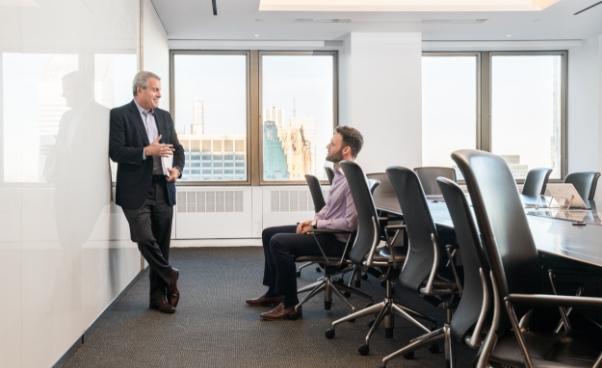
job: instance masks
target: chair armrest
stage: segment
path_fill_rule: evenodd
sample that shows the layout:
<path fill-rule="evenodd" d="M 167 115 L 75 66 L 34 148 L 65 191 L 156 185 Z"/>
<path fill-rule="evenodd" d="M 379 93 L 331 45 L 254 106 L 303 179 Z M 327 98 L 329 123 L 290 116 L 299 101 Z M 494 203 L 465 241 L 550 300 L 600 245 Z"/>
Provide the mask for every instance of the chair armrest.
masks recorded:
<path fill-rule="evenodd" d="M 312 234 L 312 233 L 317 235 L 322 234 L 351 234 L 352 232 L 344 230 L 329 229 L 323 228 L 322 229 L 318 228 L 308 233 Z"/>
<path fill-rule="evenodd" d="M 596 297 L 571 296 L 561 295 L 538 294 L 510 294 L 504 299 L 514 303 L 520 303 L 540 305 L 585 306 L 598 307 L 602 307 L 602 297 Z"/>

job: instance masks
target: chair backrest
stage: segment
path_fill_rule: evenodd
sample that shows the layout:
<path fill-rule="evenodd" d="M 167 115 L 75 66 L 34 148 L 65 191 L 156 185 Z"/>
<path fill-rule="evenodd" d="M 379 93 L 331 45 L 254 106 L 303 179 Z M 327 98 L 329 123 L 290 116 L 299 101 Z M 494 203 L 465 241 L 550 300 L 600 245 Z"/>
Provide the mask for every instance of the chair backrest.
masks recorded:
<path fill-rule="evenodd" d="M 374 179 L 368 178 L 367 181 L 370 193 L 373 195 L 376 189 L 380 184 L 380 181 L 376 179 Z"/>
<path fill-rule="evenodd" d="M 332 183 L 334 176 L 334 172 L 333 168 L 326 166 L 324 168 L 327 175 L 327 178 L 329 182 L 329 184 L 333 184 Z"/>
<path fill-rule="evenodd" d="M 527 174 L 522 190 L 522 194 L 526 196 L 539 196 L 544 194 L 550 173 L 552 172 L 552 168 L 535 168 L 530 170 Z"/>
<path fill-rule="evenodd" d="M 373 199 L 368 186 L 367 179 L 359 165 L 351 161 L 342 161 L 340 165 L 349 186 L 357 213 L 357 230 L 353 245 L 349 253 L 349 257 L 352 262 L 357 264 L 362 263 L 370 251 L 376 248 L 380 240 L 378 219 Z"/>
<path fill-rule="evenodd" d="M 413 169 L 418 176 L 423 188 L 425 195 L 441 195 L 440 189 L 436 181 L 437 177 L 444 177 L 454 181 L 456 181 L 456 173 L 454 168 L 448 167 L 418 167 Z"/>
<path fill-rule="evenodd" d="M 595 195 L 597 184 L 598 179 L 600 176 L 600 172 L 576 172 L 567 175 L 564 180 L 565 183 L 569 183 L 573 184 L 573 185 L 584 200 L 593 200 Z"/>
<path fill-rule="evenodd" d="M 400 167 L 390 167 L 386 171 L 398 199 L 406 228 L 408 239 L 408 251 L 400 277 L 401 284 L 412 289 L 418 289 L 429 275 L 435 260 L 435 253 L 431 236 L 435 236 L 436 241 L 438 241 L 436 229 L 430 213 L 423 189 L 416 173 L 408 168 Z"/>
<path fill-rule="evenodd" d="M 489 295 L 484 295 L 483 284 L 489 289 L 489 267 L 482 250 L 478 232 L 476 228 L 470 208 L 462 189 L 454 182 L 446 178 L 439 178 L 437 180 L 453 223 L 463 267 L 463 285 L 461 297 L 457 308 L 452 317 L 451 324 L 451 332 L 458 340 L 462 341 L 466 334 L 476 323 L 481 312 L 481 307 Z M 486 279 L 482 280 L 479 268 L 483 271 Z"/>
<path fill-rule="evenodd" d="M 314 205 L 315 211 L 317 213 L 325 206 L 325 202 L 322 190 L 319 181 L 316 176 L 310 174 L 306 174 L 305 177 L 307 183 L 311 194 Z"/>
<path fill-rule="evenodd" d="M 514 179 L 505 161 L 500 157 L 487 152 L 475 150 L 460 150 L 452 153 L 452 158 L 459 167 L 468 187 L 481 237 L 481 241 L 494 277 L 499 294 L 501 298 L 511 293 L 524 293 L 528 294 L 541 292 L 543 277 L 541 270 L 537 251 Z"/>

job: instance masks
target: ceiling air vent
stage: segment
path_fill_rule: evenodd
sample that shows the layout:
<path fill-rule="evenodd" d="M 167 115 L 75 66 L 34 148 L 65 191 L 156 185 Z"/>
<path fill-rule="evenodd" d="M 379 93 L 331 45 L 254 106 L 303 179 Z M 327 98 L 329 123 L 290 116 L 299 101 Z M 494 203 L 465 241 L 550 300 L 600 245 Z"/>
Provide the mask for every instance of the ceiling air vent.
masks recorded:
<path fill-rule="evenodd" d="M 306 18 L 297 18 L 293 20 L 293 22 L 298 23 L 347 23 L 351 23 L 352 21 L 351 19 L 347 18 L 324 18 L 320 19 Z"/>
<path fill-rule="evenodd" d="M 602 1 L 597 1 L 599 2 L 594 3 L 589 6 L 582 9 L 574 13 L 573 15 L 578 15 L 589 10 L 590 10 L 595 7 L 602 4 Z"/>
<path fill-rule="evenodd" d="M 422 18 L 421 23 L 426 24 L 480 24 L 484 23 L 488 21 L 487 19 L 446 19 L 440 18 L 442 19 L 423 19 Z"/>

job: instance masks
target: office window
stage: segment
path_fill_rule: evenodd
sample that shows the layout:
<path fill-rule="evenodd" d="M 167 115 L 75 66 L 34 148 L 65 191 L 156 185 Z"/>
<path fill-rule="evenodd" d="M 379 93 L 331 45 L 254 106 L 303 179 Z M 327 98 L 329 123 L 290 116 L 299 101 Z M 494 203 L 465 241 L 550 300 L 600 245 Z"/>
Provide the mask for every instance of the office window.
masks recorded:
<path fill-rule="evenodd" d="M 424 166 L 452 166 L 453 162 L 450 157 L 452 151 L 462 148 L 477 148 L 477 78 L 478 54 L 464 55 L 460 54 L 454 55 L 442 54 L 440 55 L 425 55 L 422 59 L 422 162 Z"/>
<path fill-rule="evenodd" d="M 305 53 L 299 54 L 261 53 L 261 109 L 263 113 L 262 130 L 262 181 L 303 181 L 305 174 L 311 173 L 325 180 L 324 165 L 327 145 L 331 137 L 334 125 L 335 53 Z"/>
<path fill-rule="evenodd" d="M 515 178 L 519 180 L 524 179 L 529 169 L 540 167 L 549 167 L 553 169 L 550 179 L 561 179 L 566 172 L 565 126 L 566 86 L 566 51 L 552 52 L 491 52 L 459 53 L 426 53 L 423 57 L 423 165 L 454 165 L 448 158 L 452 151 L 461 148 L 475 148 L 489 151 L 502 156 L 507 162 Z"/>
<path fill-rule="evenodd" d="M 186 151 L 198 154 L 190 157 L 191 162 L 187 162 L 182 177 L 182 181 L 247 181 L 247 170 L 238 171 L 235 175 L 223 176 L 221 171 L 202 170 L 202 172 L 192 170 L 193 165 L 201 164 L 204 168 L 206 163 L 212 163 L 214 167 L 222 166 L 225 155 L 236 155 L 243 167 L 247 168 L 247 127 L 248 123 L 247 108 L 247 53 L 196 53 L 192 54 L 178 53 L 173 55 L 173 103 L 176 128 L 180 140 Z"/>
<path fill-rule="evenodd" d="M 537 167 L 547 167 L 554 168 L 549 178 L 556 179 L 561 178 L 561 134 L 562 98 L 562 55 L 499 55 L 493 54 L 491 60 L 491 151 L 506 158 L 515 178 L 524 179 L 528 170 Z"/>

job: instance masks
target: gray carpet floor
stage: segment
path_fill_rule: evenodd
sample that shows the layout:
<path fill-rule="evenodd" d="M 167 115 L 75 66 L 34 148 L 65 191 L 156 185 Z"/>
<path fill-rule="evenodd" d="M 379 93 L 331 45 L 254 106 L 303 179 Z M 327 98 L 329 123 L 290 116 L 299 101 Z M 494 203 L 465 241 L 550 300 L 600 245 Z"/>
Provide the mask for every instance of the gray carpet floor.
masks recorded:
<path fill-rule="evenodd" d="M 64 360 L 64 367 L 293 367 L 331 368 L 377 367 L 382 357 L 404 345 L 407 340 L 418 335 L 420 331 L 397 318 L 394 339 L 385 338 L 383 329 L 378 330 L 371 342 L 369 356 L 360 356 L 356 349 L 362 344 L 367 328 L 367 318 L 337 327 L 336 337 L 329 341 L 323 335 L 331 321 L 349 312 L 336 298 L 331 311 L 323 310 L 323 300 L 319 295 L 304 306 L 303 320 L 268 322 L 259 320 L 259 313 L 267 309 L 249 307 L 244 303 L 245 299 L 260 295 L 266 290 L 261 284 L 263 265 L 263 253 L 260 247 L 237 248 L 193 248 L 172 250 L 172 262 L 181 272 L 179 285 L 182 297 L 176 314 L 166 315 L 148 309 L 148 278 L 145 273 L 105 312 L 85 337 L 85 342 Z M 445 365 L 443 354 L 433 354 L 424 349 L 417 352 L 414 360 L 396 359 L 387 367 L 441 367 Z M 312 268 L 303 272 L 299 285 L 313 281 L 320 275 Z M 363 283 L 363 289 L 382 293 L 382 286 L 376 280 Z M 349 300 L 358 305 L 365 305 L 365 300 L 353 297 Z"/>

